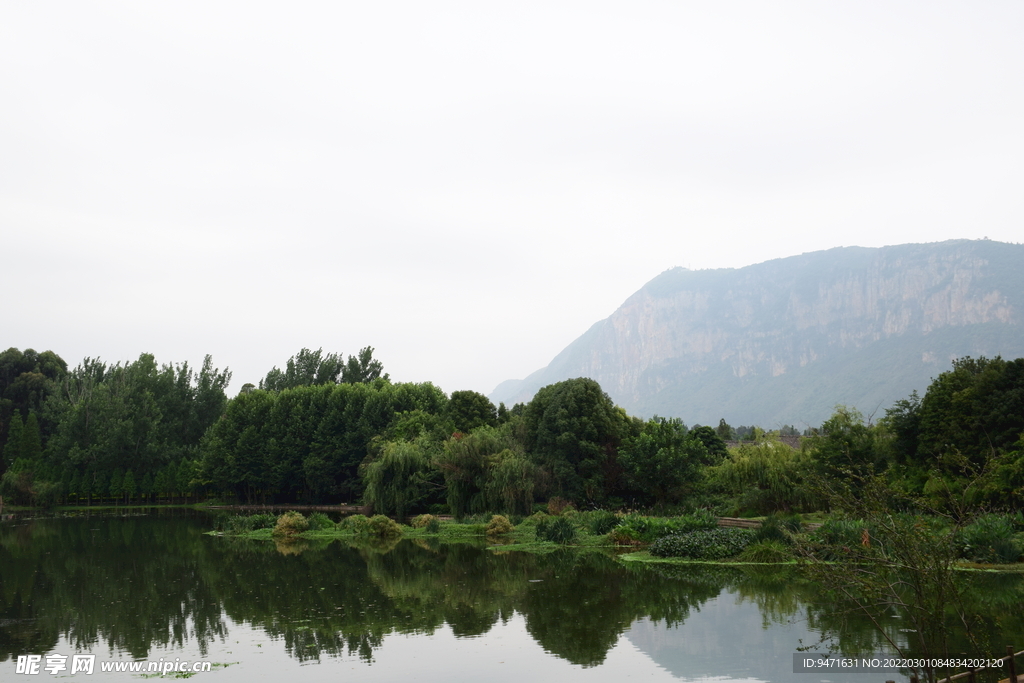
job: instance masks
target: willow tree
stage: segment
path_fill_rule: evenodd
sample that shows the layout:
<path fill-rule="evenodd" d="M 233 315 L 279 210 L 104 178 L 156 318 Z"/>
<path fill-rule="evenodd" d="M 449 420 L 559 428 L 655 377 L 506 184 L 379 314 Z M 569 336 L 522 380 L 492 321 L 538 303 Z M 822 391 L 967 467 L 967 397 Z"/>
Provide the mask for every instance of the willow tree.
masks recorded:
<path fill-rule="evenodd" d="M 743 444 L 730 450 L 729 457 L 714 469 L 714 477 L 733 493 L 741 495 L 740 502 L 741 506 L 763 513 L 804 507 L 813 503 L 806 482 L 813 473 L 813 460 L 807 452 L 796 450 L 781 442 L 776 436 L 760 434 L 757 441 Z"/>
<path fill-rule="evenodd" d="M 421 500 L 427 492 L 427 479 L 430 462 L 419 443 L 408 441 L 392 441 L 386 443 L 378 459 L 368 464 L 364 472 L 365 489 L 364 498 L 378 513 L 391 514 L 398 518 L 403 518 L 407 510 Z"/>

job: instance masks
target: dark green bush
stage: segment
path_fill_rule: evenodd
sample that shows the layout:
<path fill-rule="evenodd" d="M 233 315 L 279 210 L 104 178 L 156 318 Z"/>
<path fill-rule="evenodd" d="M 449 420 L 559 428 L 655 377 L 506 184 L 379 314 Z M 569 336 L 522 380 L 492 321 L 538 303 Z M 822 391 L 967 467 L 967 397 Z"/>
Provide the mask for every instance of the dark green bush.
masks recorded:
<path fill-rule="evenodd" d="M 716 528 L 699 530 L 678 534 L 674 534 L 660 538 L 651 545 L 650 553 L 658 557 L 682 557 L 705 560 L 717 560 L 735 556 L 744 550 L 751 542 L 753 535 L 750 530 L 733 528 Z"/>
<path fill-rule="evenodd" d="M 754 542 L 769 541 L 788 545 L 793 543 L 793 534 L 798 533 L 802 527 L 798 514 L 786 517 L 776 513 L 765 518 L 760 528 L 754 531 Z"/>
<path fill-rule="evenodd" d="M 537 525 L 536 530 L 536 537 L 540 540 L 545 540 L 564 545 L 572 543 L 577 539 L 577 530 L 568 519 L 561 517 L 555 517 L 557 518 L 541 520 Z"/>
<path fill-rule="evenodd" d="M 619 517 L 609 511 L 599 510 L 591 514 L 588 525 L 589 531 L 595 535 L 606 535 L 620 523 Z"/>
<path fill-rule="evenodd" d="M 331 520 L 329 516 L 321 512 L 313 512 L 308 518 L 309 530 L 314 531 L 332 529 L 335 527 L 335 523 Z"/>
<path fill-rule="evenodd" d="M 431 519 L 429 520 L 424 528 L 428 533 L 435 534 L 440 532 L 441 524 L 439 519 L 435 517 L 431 516 Z"/>

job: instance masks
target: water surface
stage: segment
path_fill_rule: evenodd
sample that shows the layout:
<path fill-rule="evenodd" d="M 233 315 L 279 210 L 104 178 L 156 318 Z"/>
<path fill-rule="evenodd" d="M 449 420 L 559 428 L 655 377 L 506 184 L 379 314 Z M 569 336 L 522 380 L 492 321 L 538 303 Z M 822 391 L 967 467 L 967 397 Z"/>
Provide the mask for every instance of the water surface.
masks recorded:
<path fill-rule="evenodd" d="M 316 680 L 401 681 L 662 681 L 683 680 L 845 682 L 900 680 L 899 674 L 793 674 L 792 653 L 831 634 L 844 651 L 884 651 L 877 629 L 861 617 L 842 613 L 791 569 L 624 564 L 603 553 L 564 551 L 543 555 L 495 552 L 479 545 L 408 541 L 372 544 L 255 542 L 205 535 L 213 524 L 207 514 L 187 510 L 167 510 L 151 513 L 100 513 L 6 520 L 0 524 L 0 679 L 8 680 L 19 655 L 91 653 L 100 661 L 209 661 L 217 666 L 198 678 L 213 681 L 287 680 L 296 674 Z M 1024 633 L 1020 611 L 1021 583 L 1018 576 L 978 576 L 977 606 L 998 643 Z M 104 673 L 98 670 L 84 680 L 128 680 L 132 673 Z M 893 638 L 905 638 L 896 619 L 885 626 Z"/>

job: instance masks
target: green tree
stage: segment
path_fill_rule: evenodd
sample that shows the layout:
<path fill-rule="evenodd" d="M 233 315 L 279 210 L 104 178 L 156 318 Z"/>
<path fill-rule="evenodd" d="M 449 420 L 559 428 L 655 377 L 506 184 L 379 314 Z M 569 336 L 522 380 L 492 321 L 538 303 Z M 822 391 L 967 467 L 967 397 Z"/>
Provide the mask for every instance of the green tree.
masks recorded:
<path fill-rule="evenodd" d="M 121 496 L 124 492 L 124 472 L 121 468 L 117 468 L 112 472 L 108 485 L 108 491 L 110 496 L 115 499 L 115 503 L 119 501 Z"/>
<path fill-rule="evenodd" d="M 7 441 L 4 447 L 2 462 L 3 467 L 0 470 L 5 471 L 17 460 L 22 457 L 22 446 L 24 426 L 19 410 L 15 410 L 9 424 Z"/>
<path fill-rule="evenodd" d="M 552 492 L 571 500 L 599 502 L 622 489 L 622 470 L 616 461 L 617 447 L 629 421 L 624 412 L 616 408 L 608 396 L 593 379 L 577 378 L 546 386 L 539 390 L 523 412 L 529 451 L 540 466 L 549 472 L 552 479 Z"/>
<path fill-rule="evenodd" d="M 690 436 L 702 442 L 708 454 L 709 464 L 718 464 L 727 457 L 728 453 L 727 447 L 725 441 L 719 436 L 715 430 L 708 426 L 699 426 L 690 431 Z"/>
<path fill-rule="evenodd" d="M 426 494 L 426 482 L 430 462 L 419 443 L 404 441 L 386 443 L 379 458 L 369 463 L 365 471 L 365 499 L 377 513 L 393 515 L 399 519 L 404 518 L 408 510 L 418 503 Z"/>
<path fill-rule="evenodd" d="M 497 412 L 492 402 L 486 396 L 474 391 L 466 390 L 452 392 L 448 404 L 447 414 L 453 422 L 456 430 L 462 432 L 469 432 L 481 426 L 497 426 Z"/>
<path fill-rule="evenodd" d="M 656 506 L 679 502 L 698 483 L 704 466 L 708 463 L 709 455 L 702 441 L 689 435 L 684 423 L 678 419 L 668 419 L 655 416 L 643 425 L 642 431 L 638 435 L 625 438 L 618 452 L 618 458 L 630 482 L 637 491 L 650 496 Z"/>
<path fill-rule="evenodd" d="M 739 496 L 740 508 L 760 514 L 804 508 L 813 508 L 818 501 L 808 485 L 814 475 L 814 462 L 808 452 L 794 450 L 773 436 L 761 432 L 756 441 L 743 443 L 730 451 L 728 458 L 712 470 L 711 476 L 733 494 Z"/>
<path fill-rule="evenodd" d="M 21 435 L 21 440 L 20 457 L 34 463 L 39 463 L 42 459 L 42 445 L 38 421 L 34 412 L 31 412 L 28 417 Z"/>
<path fill-rule="evenodd" d="M 300 386 L 310 386 L 337 383 L 344 366 L 341 354 L 324 354 L 322 348 L 315 351 L 304 348 L 288 360 L 284 372 L 275 366 L 259 384 L 259 388 L 270 391 L 279 391 Z"/>
<path fill-rule="evenodd" d="M 126 503 L 130 503 L 134 498 L 138 490 L 138 488 L 133 471 L 130 469 L 125 472 L 122 484 L 122 489 L 126 499 Z"/>
<path fill-rule="evenodd" d="M 360 350 L 357 357 L 349 356 L 345 365 L 341 371 L 341 382 L 346 384 L 369 383 L 379 378 L 386 381 L 390 379 L 387 373 L 383 373 L 383 364 L 378 360 L 373 359 L 373 347 L 367 346 Z"/>

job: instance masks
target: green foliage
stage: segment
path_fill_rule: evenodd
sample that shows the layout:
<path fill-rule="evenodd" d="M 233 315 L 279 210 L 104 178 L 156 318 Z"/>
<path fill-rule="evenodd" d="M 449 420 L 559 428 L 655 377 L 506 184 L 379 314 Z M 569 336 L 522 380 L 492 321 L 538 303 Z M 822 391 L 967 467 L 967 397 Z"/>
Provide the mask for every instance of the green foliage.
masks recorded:
<path fill-rule="evenodd" d="M 213 489 L 234 493 L 250 502 L 264 501 L 271 496 L 292 500 L 355 500 L 364 492 L 359 470 L 375 438 L 387 431 L 399 415 L 420 411 L 433 415 L 442 412 L 447 399 L 439 389 L 430 384 L 391 384 L 381 381 L 368 384 L 317 385 L 284 390 L 278 393 L 258 391 L 240 395 L 231 401 L 223 418 L 212 426 L 203 442 L 201 476 Z"/>
<path fill-rule="evenodd" d="M 341 372 L 341 382 L 347 384 L 367 384 L 379 379 L 389 382 L 389 375 L 383 372 L 383 364 L 378 360 L 373 359 L 373 347 L 368 346 L 361 349 L 356 357 L 349 356 L 347 361 Z"/>
<path fill-rule="evenodd" d="M 331 384 L 337 383 L 344 363 L 340 354 L 323 354 L 322 347 L 316 351 L 304 348 L 287 361 L 285 370 L 281 371 L 275 366 L 259 384 L 259 389 L 276 392 L 300 386 Z"/>
<path fill-rule="evenodd" d="M 252 515 L 239 515 L 228 517 L 224 522 L 224 527 L 229 533 L 238 534 L 245 533 L 257 529 L 274 528 L 279 518 L 271 513 L 259 513 Z"/>
<path fill-rule="evenodd" d="M 437 518 L 431 514 L 420 514 L 410 521 L 413 528 L 424 528 L 426 527 Z"/>
<path fill-rule="evenodd" d="M 355 514 L 344 518 L 337 524 L 338 528 L 352 532 L 358 535 L 364 535 L 368 533 L 369 523 L 369 518 L 360 514 Z"/>
<path fill-rule="evenodd" d="M 606 510 L 600 510 L 590 513 L 587 522 L 587 527 L 592 534 L 597 535 L 606 535 L 619 525 L 621 519 L 616 515 Z"/>
<path fill-rule="evenodd" d="M 735 556 L 742 552 L 753 540 L 753 534 L 750 530 L 733 528 L 713 528 L 674 534 L 660 538 L 651 545 L 650 552 L 657 557 L 682 557 L 701 560 L 719 560 Z"/>
<path fill-rule="evenodd" d="M 308 517 L 308 530 L 313 531 L 326 530 L 335 528 L 335 523 L 331 520 L 329 516 L 322 512 L 313 512 Z"/>
<path fill-rule="evenodd" d="M 1021 549 L 1014 540 L 1015 527 L 1013 518 L 1007 515 L 989 514 L 980 517 L 971 524 L 962 529 L 959 538 L 961 549 L 961 557 L 980 563 L 1002 564 L 1015 563 L 1021 558 Z"/>
<path fill-rule="evenodd" d="M 9 423 L 7 440 L 3 450 L 3 456 L 0 462 L 0 472 L 5 471 L 17 460 L 21 458 L 24 424 L 19 411 L 15 410 Z"/>
<path fill-rule="evenodd" d="M 816 458 L 827 474 L 839 478 L 852 481 L 873 471 L 882 471 L 884 464 L 881 451 L 876 442 L 877 430 L 865 425 L 862 414 L 858 410 L 838 405 L 832 416 L 823 423 L 819 434 L 809 439 Z"/>
<path fill-rule="evenodd" d="M 660 418 L 656 416 L 644 424 L 639 434 L 625 438 L 618 451 L 618 461 L 625 472 L 628 482 L 637 491 L 650 496 L 656 506 L 680 502 L 699 482 L 704 466 L 710 463 L 711 457 L 703 441 L 688 434 L 686 427 L 681 420 Z"/>
<path fill-rule="evenodd" d="M 563 517 L 553 517 L 555 518 L 544 519 L 538 522 L 536 526 L 536 537 L 540 540 L 545 540 L 563 545 L 572 544 L 577 540 L 578 534 L 577 530 L 570 520 Z"/>
<path fill-rule="evenodd" d="M 817 502 L 812 498 L 810 488 L 805 484 L 813 471 L 813 461 L 808 453 L 794 450 L 771 435 L 762 434 L 760 440 L 743 444 L 731 450 L 728 458 L 714 469 L 712 476 L 728 490 L 738 496 L 742 508 L 765 514 L 781 510 L 811 507 Z"/>
<path fill-rule="evenodd" d="M 774 540 L 760 539 L 755 536 L 752 541 L 739 555 L 737 559 L 745 562 L 760 563 L 781 563 L 791 561 L 794 557 L 793 551 L 785 543 Z"/>
<path fill-rule="evenodd" d="M 763 520 L 760 528 L 755 530 L 753 536 L 754 542 L 771 542 L 790 546 L 793 542 L 793 534 L 798 533 L 803 529 L 799 515 L 784 516 L 776 513 L 768 516 Z"/>
<path fill-rule="evenodd" d="M 489 536 L 495 536 L 510 533 L 514 530 L 514 527 L 507 517 L 500 515 L 494 515 L 491 518 L 486 527 L 486 534 Z"/>
<path fill-rule="evenodd" d="M 370 518 L 365 528 L 366 535 L 381 538 L 394 538 L 402 535 L 401 527 L 397 522 L 387 516 L 378 514 Z"/>
<path fill-rule="evenodd" d="M 294 511 L 288 511 L 280 516 L 277 521 L 273 533 L 274 536 L 292 536 L 305 531 L 309 528 L 309 522 L 301 513 Z"/>
<path fill-rule="evenodd" d="M 684 533 L 697 530 L 705 530 L 717 528 L 717 518 L 709 512 L 703 510 L 699 510 L 691 514 L 673 518 L 660 518 L 643 516 L 638 514 L 631 514 L 623 517 L 618 525 L 611 530 L 611 538 L 616 544 L 625 545 L 635 545 L 649 543 L 668 535 Z"/>
<path fill-rule="evenodd" d="M 585 378 L 577 378 L 550 385 L 540 389 L 525 409 L 524 418 L 528 450 L 539 465 L 549 472 L 552 479 L 552 493 L 577 501 L 601 501 L 620 490 L 623 484 L 616 458 L 616 450 L 628 423 L 625 413 L 615 407 L 611 400 L 595 381 Z"/>
<path fill-rule="evenodd" d="M 481 426 L 497 426 L 497 411 L 492 402 L 485 395 L 469 390 L 452 392 L 448 403 L 447 414 L 454 424 L 455 429 L 460 432 L 469 432 Z"/>
<path fill-rule="evenodd" d="M 513 425 L 509 423 L 499 428 L 481 427 L 468 434 L 455 434 L 443 444 L 441 451 L 434 456 L 433 464 L 443 475 L 446 488 L 446 497 L 449 507 L 456 518 L 462 520 L 466 515 L 481 513 L 488 510 L 527 514 L 533 504 L 537 467 L 522 454 L 522 447 L 513 434 Z"/>
<path fill-rule="evenodd" d="M 428 473 L 429 461 L 420 443 L 403 441 L 386 443 L 380 457 L 366 467 L 364 478 L 366 486 L 364 495 L 365 499 L 376 511 L 392 514 L 400 518 L 404 517 L 407 510 L 422 500 L 426 492 L 425 484 Z"/>

